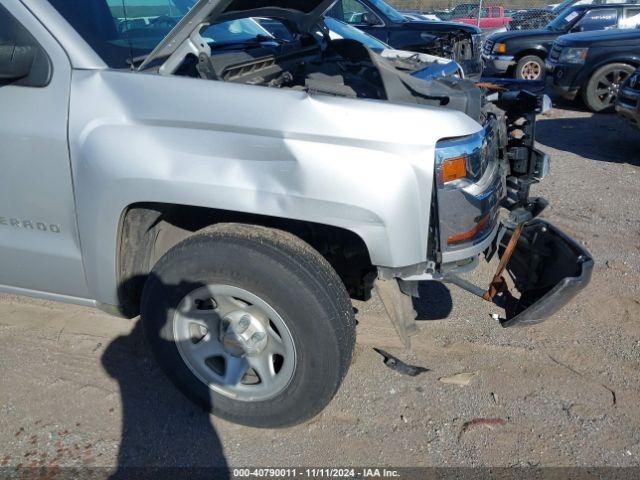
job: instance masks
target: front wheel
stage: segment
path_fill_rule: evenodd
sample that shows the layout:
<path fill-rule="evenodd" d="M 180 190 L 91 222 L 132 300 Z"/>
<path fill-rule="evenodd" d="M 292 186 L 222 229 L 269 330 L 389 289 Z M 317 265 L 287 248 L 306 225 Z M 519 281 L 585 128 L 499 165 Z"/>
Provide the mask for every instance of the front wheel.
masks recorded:
<path fill-rule="evenodd" d="M 545 67 L 543 59 L 535 55 L 528 55 L 519 60 L 516 66 L 516 78 L 520 80 L 536 81 L 544 79 L 545 73 Z"/>
<path fill-rule="evenodd" d="M 583 89 L 582 94 L 584 102 L 591 111 L 598 112 L 609 110 L 614 107 L 616 98 L 620 87 L 629 75 L 635 71 L 634 67 L 623 63 L 613 63 L 602 67 L 595 71 Z"/>
<path fill-rule="evenodd" d="M 279 427 L 299 423 L 319 413 L 335 394 L 348 368 L 355 340 L 355 321 L 349 297 L 337 274 L 322 256 L 298 238 L 282 231 L 247 225 L 229 224 L 214 227 L 194 235 L 173 248 L 158 261 L 145 285 L 142 304 L 142 316 L 148 343 L 162 368 L 183 393 L 212 413 L 236 423 L 259 427 Z"/>

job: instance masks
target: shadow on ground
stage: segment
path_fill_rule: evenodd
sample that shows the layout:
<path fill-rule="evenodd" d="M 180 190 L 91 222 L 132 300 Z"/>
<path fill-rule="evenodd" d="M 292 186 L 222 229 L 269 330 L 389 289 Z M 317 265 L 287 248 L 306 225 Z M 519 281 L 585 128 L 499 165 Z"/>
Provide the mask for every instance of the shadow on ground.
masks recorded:
<path fill-rule="evenodd" d="M 417 314 L 416 321 L 422 321 L 439 320 L 446 319 L 452 311 L 453 303 L 449 289 L 443 283 L 435 281 L 425 281 L 419 283 L 418 290 L 420 298 L 413 298 L 414 308 Z"/>
<path fill-rule="evenodd" d="M 206 412 L 189 401 L 169 382 L 150 357 L 144 341 L 141 322 L 139 320 L 131 334 L 118 337 L 107 348 L 102 358 L 104 369 L 118 382 L 122 399 L 123 416 L 122 421 L 122 434 L 118 459 L 118 469 L 111 478 L 115 479 L 136 478 L 228 478 L 227 465 L 220 440 Z"/>
<path fill-rule="evenodd" d="M 583 117 L 564 118 L 560 117 L 545 119 L 539 116 L 540 120 L 537 124 L 536 137 L 537 143 L 562 151 L 570 152 L 587 159 L 606 162 L 623 163 L 640 166 L 640 132 L 627 124 L 615 114 L 587 114 Z"/>

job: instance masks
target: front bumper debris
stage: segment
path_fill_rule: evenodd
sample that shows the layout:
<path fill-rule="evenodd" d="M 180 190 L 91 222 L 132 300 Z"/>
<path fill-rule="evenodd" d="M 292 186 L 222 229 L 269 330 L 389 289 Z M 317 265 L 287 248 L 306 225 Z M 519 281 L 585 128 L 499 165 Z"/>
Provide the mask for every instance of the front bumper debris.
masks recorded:
<path fill-rule="evenodd" d="M 534 324 L 545 320 L 567 303 L 581 290 L 587 286 L 595 263 L 587 250 L 552 224 L 540 219 L 535 219 L 521 226 L 521 234 L 515 241 L 515 247 L 506 264 L 506 269 L 520 295 L 517 300 L 511 293 L 493 298 L 498 302 L 502 301 L 506 315 L 500 322 L 503 327 Z M 509 242 L 516 231 L 505 227 L 506 231 L 498 247 L 498 253 L 501 258 L 506 254 Z"/>
<path fill-rule="evenodd" d="M 586 287 L 590 280 L 594 262 L 588 251 L 552 224 L 540 219 L 536 219 L 519 224 L 514 227 L 506 223 L 502 224 L 493 250 L 488 252 L 488 256 L 497 251 L 500 261 L 497 271 L 487 290 L 482 289 L 455 275 L 448 275 L 445 280 L 498 305 L 505 310 L 505 316 L 499 320 L 503 327 L 535 324 L 547 319 L 572 299 L 578 292 Z M 506 271 L 519 295 L 513 293 L 502 274 Z"/>

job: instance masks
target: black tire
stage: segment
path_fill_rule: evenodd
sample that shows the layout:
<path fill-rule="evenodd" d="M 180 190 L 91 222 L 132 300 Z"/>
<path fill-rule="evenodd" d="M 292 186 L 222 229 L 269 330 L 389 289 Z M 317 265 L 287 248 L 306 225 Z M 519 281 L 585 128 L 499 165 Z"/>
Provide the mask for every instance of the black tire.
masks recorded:
<path fill-rule="evenodd" d="M 515 74 L 516 78 L 520 80 L 526 80 L 535 81 L 544 79 L 545 75 L 545 65 L 544 61 L 541 57 L 534 55 L 527 55 L 519 60 L 516 65 Z M 537 74 L 535 78 L 532 75 Z"/>
<path fill-rule="evenodd" d="M 582 97 L 585 104 L 592 112 L 601 112 L 614 109 L 615 101 L 620 86 L 635 69 L 633 66 L 623 63 L 612 63 L 599 68 L 592 75 L 582 90 Z"/>
<path fill-rule="evenodd" d="M 172 248 L 155 265 L 144 288 L 141 311 L 147 341 L 161 367 L 181 391 L 189 398 L 213 414 L 239 424 L 256 427 L 280 427 L 298 424 L 318 414 L 335 395 L 346 373 L 351 360 L 355 341 L 355 320 L 350 299 L 337 273 L 318 252 L 300 239 L 283 231 L 243 224 L 221 224 L 197 233 Z M 258 401 L 240 401 L 213 390 L 195 376 L 182 358 L 175 342 L 172 324 L 175 310 L 185 296 L 199 287 L 217 282 L 239 287 L 251 292 L 268 302 L 284 320 L 296 346 L 296 363 L 293 375 L 287 387 L 274 398 Z"/>

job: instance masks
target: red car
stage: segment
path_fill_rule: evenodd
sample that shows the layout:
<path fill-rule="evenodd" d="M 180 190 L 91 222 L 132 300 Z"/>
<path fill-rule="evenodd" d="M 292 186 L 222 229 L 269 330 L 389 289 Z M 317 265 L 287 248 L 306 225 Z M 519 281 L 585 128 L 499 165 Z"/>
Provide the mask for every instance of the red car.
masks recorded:
<path fill-rule="evenodd" d="M 461 18 L 452 18 L 451 21 L 464 23 L 478 26 L 481 28 L 496 28 L 503 27 L 513 19 L 505 15 L 504 7 L 498 6 L 491 6 L 489 7 L 485 7 L 480 10 L 480 18 L 478 23 L 478 9 L 472 10 L 467 17 Z"/>

